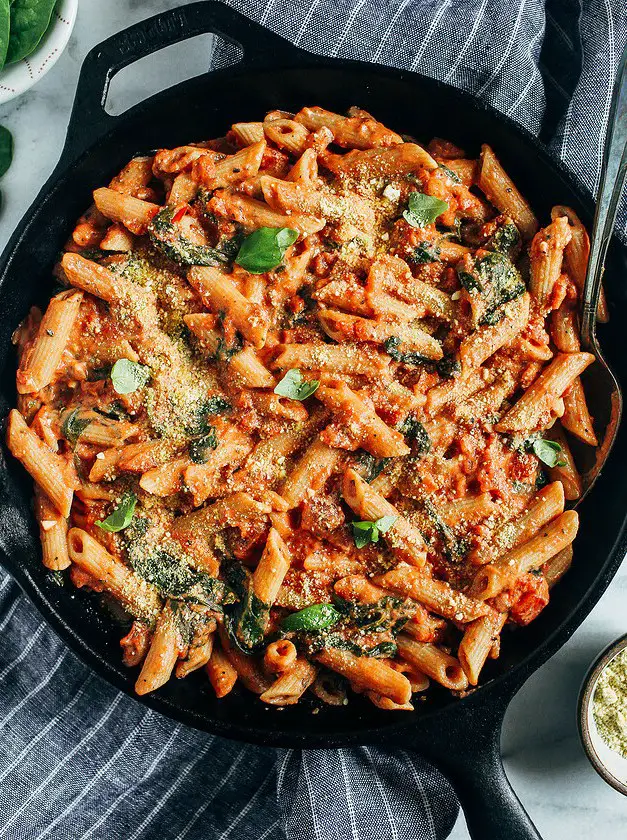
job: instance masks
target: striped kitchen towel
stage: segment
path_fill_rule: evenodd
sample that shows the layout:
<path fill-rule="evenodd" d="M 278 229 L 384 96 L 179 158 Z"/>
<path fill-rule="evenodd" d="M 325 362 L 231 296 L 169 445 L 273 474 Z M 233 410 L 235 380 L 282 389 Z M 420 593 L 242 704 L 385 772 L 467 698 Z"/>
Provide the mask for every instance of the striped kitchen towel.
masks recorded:
<path fill-rule="evenodd" d="M 0 840 L 208 840 L 280 838 L 291 840 L 440 840 L 450 834 L 458 809 L 452 789 L 439 773 L 411 754 L 366 748 L 350 750 L 278 751 L 235 744 L 176 724 L 128 699 L 90 673 L 52 632 L 9 577 L 0 572 Z M 477 94 L 538 134 L 591 189 L 597 183 L 612 80 L 627 36 L 627 10 L 622 0 L 337 0 L 230 0 L 231 6 L 310 51 L 418 70 Z M 212 60 L 215 67 L 229 62 L 229 47 L 219 42 Z M 145 3 L 151 13 L 173 4 Z M 625 234 L 627 218 L 624 205 L 619 225 Z"/>

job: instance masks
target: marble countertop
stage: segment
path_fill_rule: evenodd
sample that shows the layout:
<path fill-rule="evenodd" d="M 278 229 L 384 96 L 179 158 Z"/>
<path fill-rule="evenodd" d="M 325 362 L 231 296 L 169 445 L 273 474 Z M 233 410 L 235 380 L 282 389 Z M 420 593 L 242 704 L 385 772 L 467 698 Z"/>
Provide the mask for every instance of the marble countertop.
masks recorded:
<path fill-rule="evenodd" d="M 569 642 L 527 682 L 509 707 L 503 734 L 503 752 L 507 771 L 513 785 L 546 840 L 569 840 L 602 832 L 603 840 L 622 840 L 626 836 L 627 799 L 609 787 L 597 776 L 585 757 L 578 737 L 575 717 L 578 688 L 591 661 L 604 646 L 626 631 L 627 567 L 621 569 L 603 598 Z M 61 150 L 81 61 L 92 46 L 122 28 L 155 12 L 181 5 L 181 1 L 140 0 L 81 0 L 77 24 L 67 49 L 53 69 L 29 92 L 0 108 L 0 122 L 12 130 L 15 140 L 14 163 L 0 185 L 4 201 L 0 217 L 0 247 L 4 247 L 13 229 L 53 169 Z M 175 57 L 147 59 L 124 73 L 123 87 L 115 85 L 110 96 L 110 107 L 118 112 L 155 91 L 203 70 L 207 63 L 207 42 L 199 40 L 194 49 L 178 50 Z M 461 816 L 450 840 L 464 840 L 469 837 Z"/>

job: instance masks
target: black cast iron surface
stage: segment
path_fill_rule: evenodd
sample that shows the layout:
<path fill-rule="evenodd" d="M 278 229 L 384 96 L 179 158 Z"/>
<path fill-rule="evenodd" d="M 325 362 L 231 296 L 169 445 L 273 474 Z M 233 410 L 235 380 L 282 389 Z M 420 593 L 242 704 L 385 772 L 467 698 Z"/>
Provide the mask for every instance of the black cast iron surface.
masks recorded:
<path fill-rule="evenodd" d="M 219 3 L 207 2 L 182 7 L 138 24 L 97 46 L 85 60 L 61 161 L 12 238 L 0 261 L 0 411 L 4 417 L 15 401 L 15 355 L 10 342 L 11 332 L 33 303 L 45 303 L 52 292 L 51 270 L 76 219 L 91 202 L 91 190 L 104 184 L 137 152 L 219 136 L 235 121 L 260 119 L 273 108 L 295 111 L 309 103 L 344 112 L 353 103 L 368 110 L 393 129 L 425 141 L 436 135 L 452 140 L 475 157 L 482 142 L 489 142 L 542 220 L 549 220 L 552 204 L 570 204 L 588 225 L 593 213 L 593 201 L 529 133 L 466 94 L 420 75 L 356 62 L 318 58 L 297 49 Z M 506 633 L 500 658 L 487 666 L 482 687 L 461 701 L 435 686 L 412 713 L 388 713 L 353 697 L 348 707 L 323 707 L 314 715 L 308 703 L 280 710 L 265 706 L 247 692 L 236 690 L 225 700 L 217 701 L 201 675 L 194 674 L 182 681 L 174 680 L 141 702 L 179 721 L 228 737 L 261 744 L 312 748 L 368 743 L 417 749 L 440 766 L 452 780 L 460 796 L 473 837 L 521 839 L 539 837 L 509 788 L 499 758 L 499 733 L 506 705 L 523 681 L 568 639 L 604 592 L 627 550 L 625 527 L 627 504 L 627 429 L 621 427 L 612 455 L 593 491 L 580 507 L 581 527 L 576 543 L 574 565 L 539 618 L 522 631 Z M 122 667 L 119 642 L 123 629 L 98 596 L 55 584 L 40 562 L 39 541 L 31 510 L 32 485 L 25 473 L 3 448 L 0 457 L 2 516 L 0 528 L 1 561 L 65 641 L 96 672 L 131 696 L 135 674 Z M 118 69 L 155 50 L 201 32 L 214 32 L 242 46 L 244 58 L 238 65 L 192 79 L 154 96 L 115 119 L 102 110 L 109 79 Z M 599 336 L 624 392 L 627 386 L 625 249 L 614 240 L 605 278 L 612 318 Z"/>

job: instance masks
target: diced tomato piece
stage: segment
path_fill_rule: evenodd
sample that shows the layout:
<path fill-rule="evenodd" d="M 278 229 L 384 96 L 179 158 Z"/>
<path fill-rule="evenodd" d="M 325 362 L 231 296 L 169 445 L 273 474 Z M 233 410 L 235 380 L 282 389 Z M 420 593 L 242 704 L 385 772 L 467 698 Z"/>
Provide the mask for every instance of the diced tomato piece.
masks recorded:
<path fill-rule="evenodd" d="M 549 589 L 546 579 L 541 575 L 527 574 L 519 581 L 516 588 L 520 593 L 510 612 L 510 618 L 517 623 L 524 626 L 534 620 L 549 602 Z"/>

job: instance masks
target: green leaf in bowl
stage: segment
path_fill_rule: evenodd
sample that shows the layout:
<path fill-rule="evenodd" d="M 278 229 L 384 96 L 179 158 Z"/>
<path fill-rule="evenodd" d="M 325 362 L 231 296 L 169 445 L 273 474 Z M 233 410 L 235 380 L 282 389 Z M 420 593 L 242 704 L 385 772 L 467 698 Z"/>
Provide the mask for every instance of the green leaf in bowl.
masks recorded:
<path fill-rule="evenodd" d="M 9 168 L 12 161 L 13 153 L 13 140 L 11 132 L 3 126 L 0 126 L 0 178 L 4 175 Z"/>
<path fill-rule="evenodd" d="M 56 0 L 13 0 L 10 6 L 10 27 L 8 47 L 5 64 L 15 63 L 27 57 L 34 52 L 49 27 Z"/>
<path fill-rule="evenodd" d="M 9 44 L 10 26 L 10 4 L 9 0 L 0 0 L 0 70 L 4 66 L 6 59 Z"/>

